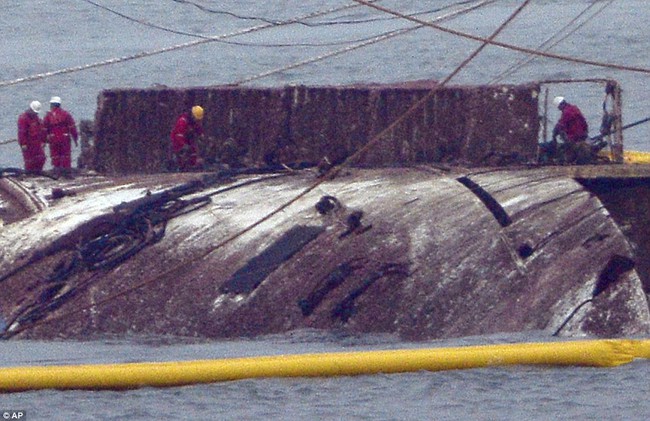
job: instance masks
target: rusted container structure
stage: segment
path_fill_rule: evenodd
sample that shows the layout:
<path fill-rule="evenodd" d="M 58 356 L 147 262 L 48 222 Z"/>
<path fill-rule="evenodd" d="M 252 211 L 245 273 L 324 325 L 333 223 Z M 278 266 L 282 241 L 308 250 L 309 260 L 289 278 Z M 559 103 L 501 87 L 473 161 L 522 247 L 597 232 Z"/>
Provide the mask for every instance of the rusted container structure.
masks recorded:
<path fill-rule="evenodd" d="M 358 151 L 422 99 L 427 99 L 391 130 L 385 133 L 357 163 L 363 165 L 407 165 L 415 163 L 456 163 L 468 166 L 490 165 L 526 161 L 535 157 L 539 127 L 538 99 L 540 88 L 538 84 L 489 86 L 447 86 L 439 88 L 433 80 L 390 84 L 310 87 L 306 86 L 290 86 L 274 88 L 249 88 L 225 86 L 191 88 L 109 89 L 99 94 L 95 123 L 96 145 L 95 168 L 104 173 L 154 173 L 164 171 L 169 158 L 170 132 L 178 116 L 197 103 L 206 109 L 204 124 L 206 142 L 200 146 L 208 162 L 256 166 L 272 163 L 317 162 L 325 157 L 334 162 L 339 162 Z"/>

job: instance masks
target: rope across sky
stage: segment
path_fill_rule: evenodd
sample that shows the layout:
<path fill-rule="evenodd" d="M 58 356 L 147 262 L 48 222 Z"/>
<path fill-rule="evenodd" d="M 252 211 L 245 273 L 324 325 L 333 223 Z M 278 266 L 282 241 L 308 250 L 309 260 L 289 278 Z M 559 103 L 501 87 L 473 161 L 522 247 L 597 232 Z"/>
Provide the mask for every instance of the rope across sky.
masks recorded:
<path fill-rule="evenodd" d="M 585 64 L 600 67 L 609 68 L 626 71 L 650 74 L 650 69 L 646 68 L 611 63 L 601 62 L 593 60 L 583 59 L 540 51 L 497 41 L 455 30 L 443 27 L 434 23 L 427 22 L 375 4 L 371 2 L 363 0 L 352 0 L 358 3 L 402 18 L 420 24 L 454 35 L 481 42 L 487 42 L 491 45 L 500 47 L 524 53 L 560 60 L 581 64 Z"/>
<path fill-rule="evenodd" d="M 0 82 L 0 88 L 65 74 L 101 67 L 156 55 L 226 39 L 278 26 L 299 23 L 307 19 L 322 16 L 363 5 L 406 20 L 454 35 L 481 42 L 486 42 L 485 38 L 440 26 L 435 23 L 426 21 L 411 15 L 404 14 L 375 4 L 375 1 L 354 0 L 354 3 L 311 13 L 281 22 L 266 23 L 226 34 L 205 37 L 184 43 L 151 51 L 146 51 L 127 56 L 113 58 L 98 62 L 37 74 Z M 650 74 L 650 69 L 613 63 L 600 62 L 595 60 L 576 58 L 522 47 L 497 41 L 492 39 L 489 44 L 531 55 L 606 68 Z M 183 35 L 198 35 L 185 33 Z M 84 1 L 95 4 L 89 0 Z M 289 68 L 298 67 L 293 65 Z M 307 64 L 313 61 L 306 61 Z"/>
<path fill-rule="evenodd" d="M 283 25 L 288 25 L 302 20 L 325 15 L 359 6 L 353 3 L 343 6 L 314 12 L 279 23 L 267 23 L 225 34 L 209 37 L 155 50 L 141 52 L 131 55 L 108 59 L 103 61 L 57 70 L 5 81 L 0 81 L 0 88 L 42 79 L 58 75 L 66 74 L 119 63 L 152 56 L 221 40 L 266 29 Z"/>

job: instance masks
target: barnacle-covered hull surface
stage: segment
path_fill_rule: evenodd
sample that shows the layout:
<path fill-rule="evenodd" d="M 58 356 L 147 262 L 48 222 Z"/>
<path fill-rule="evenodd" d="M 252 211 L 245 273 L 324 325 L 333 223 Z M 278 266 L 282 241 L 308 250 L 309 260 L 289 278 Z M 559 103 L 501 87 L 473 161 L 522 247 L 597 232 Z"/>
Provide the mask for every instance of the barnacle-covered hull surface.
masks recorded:
<path fill-rule="evenodd" d="M 57 181 L 42 177 L 0 178 L 4 225 L 0 230 L 1 312 L 5 337 L 76 338 L 110 334 L 164 334 L 218 338 L 262 335 L 309 328 L 392 334 L 414 340 L 542 329 L 560 335 L 626 336 L 649 333 L 647 245 L 643 230 L 648 176 L 640 168 L 631 179 L 623 166 L 574 169 L 566 168 L 462 170 L 424 166 L 407 168 L 345 169 L 334 179 L 323 180 L 310 170 L 228 177 L 211 174 L 157 174 L 128 177 L 89 176 Z"/>

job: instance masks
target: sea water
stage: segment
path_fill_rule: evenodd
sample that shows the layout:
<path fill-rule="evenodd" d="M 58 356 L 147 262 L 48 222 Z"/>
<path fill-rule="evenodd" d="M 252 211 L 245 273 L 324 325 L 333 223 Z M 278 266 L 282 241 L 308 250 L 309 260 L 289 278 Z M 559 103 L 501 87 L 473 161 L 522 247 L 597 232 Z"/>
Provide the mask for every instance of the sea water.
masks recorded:
<path fill-rule="evenodd" d="M 161 49 L 201 39 L 191 35 L 216 36 L 349 4 L 345 1 L 301 0 L 229 0 L 225 1 L 119 0 L 74 1 L 32 0 L 0 3 L 0 52 L 3 62 L 0 84 L 0 142 L 16 137 L 16 118 L 34 98 L 46 104 L 51 96 L 58 95 L 77 120 L 93 120 L 98 92 L 108 87 L 201 86 L 233 83 L 335 51 L 395 29 L 413 25 L 362 6 L 311 19 L 307 24 L 278 25 L 240 36 L 161 53 Z M 0 395 L 0 411 L 24 411 L 29 420 L 267 419 L 470 420 L 646 420 L 650 415 L 648 400 L 650 365 L 642 360 L 617 368 L 516 367 L 314 379 L 275 379 L 249 380 L 165 389 L 147 388 L 124 392 L 40 391 Z M 340 333 L 307 331 L 269 337 L 231 341 L 141 337 L 95 338 L 84 341 L 37 341 L 15 340 L 0 342 L 0 366 L 182 360 L 276 354 L 438 346 L 549 340 L 549 332 L 533 332 L 411 343 L 384 336 L 351 336 Z M 649 69 L 650 11 L 646 0 L 595 1 L 579 0 L 536 0 L 501 33 L 498 40 L 534 49 L 556 34 L 578 29 L 550 51 L 560 55 Z M 312 85 L 402 81 L 427 78 L 441 80 L 451 73 L 479 44 L 425 27 L 377 44 L 257 79 L 249 86 Z M 625 124 L 650 116 L 649 74 L 544 58 L 534 60 L 500 82 L 516 83 L 554 79 L 616 78 L 623 86 Z M 450 82 L 487 84 L 522 59 L 521 54 L 497 47 L 488 47 Z M 471 13 L 443 23 L 451 28 L 488 37 L 522 2 L 513 0 L 500 0 Z M 581 107 L 589 120 L 592 135 L 597 134 L 604 93 L 600 84 L 550 84 L 549 96 L 563 95 Z M 454 0 L 390 0 L 380 4 L 407 13 L 431 11 L 419 17 L 429 19 L 449 12 Z M 650 150 L 648 124 L 624 132 L 627 149 Z M 23 165 L 17 143 L 0 144 L 0 167 Z"/>

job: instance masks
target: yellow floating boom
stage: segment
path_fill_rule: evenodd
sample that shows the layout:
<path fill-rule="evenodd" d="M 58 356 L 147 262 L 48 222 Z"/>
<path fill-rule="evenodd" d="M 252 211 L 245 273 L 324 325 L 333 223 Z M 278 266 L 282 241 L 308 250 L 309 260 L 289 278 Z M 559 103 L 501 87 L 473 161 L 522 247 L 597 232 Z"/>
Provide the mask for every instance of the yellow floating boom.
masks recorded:
<path fill-rule="evenodd" d="M 627 164 L 650 164 L 650 152 L 636 151 L 631 151 L 625 150 L 623 153 L 623 162 Z M 608 158 L 613 161 L 615 161 L 614 156 L 610 152 L 606 151 L 598 152 L 600 156 Z"/>
<path fill-rule="evenodd" d="M 505 344 L 446 348 L 287 355 L 192 361 L 85 365 L 10 367 L 0 369 L 0 391 L 9 392 L 43 389 L 88 389 L 107 390 L 130 389 L 141 387 L 168 387 L 252 378 L 275 377 L 304 377 L 413 372 L 423 370 L 434 371 L 510 365 L 535 365 L 611 367 L 628 363 L 637 358 L 650 358 L 650 340 L 629 340 L 606 340 Z"/>
<path fill-rule="evenodd" d="M 624 162 L 632 164 L 650 164 L 650 152 L 630 151 L 624 151 Z"/>

